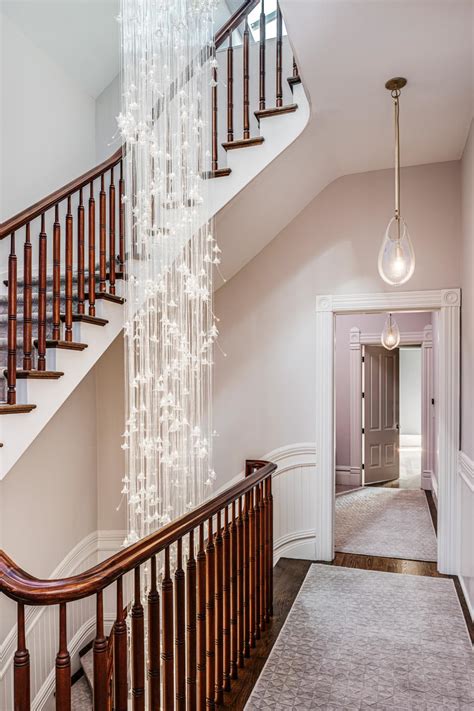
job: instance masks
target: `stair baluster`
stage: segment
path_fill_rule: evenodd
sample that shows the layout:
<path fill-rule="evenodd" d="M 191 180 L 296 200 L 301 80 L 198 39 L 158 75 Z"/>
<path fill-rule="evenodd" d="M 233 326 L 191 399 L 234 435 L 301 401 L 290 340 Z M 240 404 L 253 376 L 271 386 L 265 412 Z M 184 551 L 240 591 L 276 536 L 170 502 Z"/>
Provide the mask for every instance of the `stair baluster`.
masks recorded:
<path fill-rule="evenodd" d="M 244 616 L 244 531 L 243 518 L 242 497 L 239 497 L 238 504 L 237 532 L 238 548 L 237 586 L 237 617 L 238 639 L 238 664 L 239 668 L 244 668 L 245 635 Z"/>
<path fill-rule="evenodd" d="M 180 537 L 177 542 L 177 548 L 174 591 L 175 595 L 174 608 L 175 650 L 175 685 L 176 707 L 177 711 L 186 711 L 186 667 L 185 628 L 185 577 L 182 565 L 182 540 Z"/>
<path fill-rule="evenodd" d="M 123 271 L 125 260 L 125 212 L 124 201 L 125 193 L 123 173 L 123 160 L 120 160 L 119 196 L 119 262 L 121 271 Z"/>
<path fill-rule="evenodd" d="M 217 87 L 218 89 L 217 80 L 217 68 L 216 66 L 212 68 L 212 89 L 211 93 L 212 111 L 212 143 L 211 166 L 211 171 L 213 172 L 218 170 L 218 100 Z"/>
<path fill-rule="evenodd" d="M 53 340 L 60 340 L 60 322 L 61 280 L 61 259 L 60 255 L 61 235 L 61 231 L 59 217 L 59 204 L 55 204 L 55 216 L 53 228 L 53 323 L 52 336 Z"/>
<path fill-rule="evenodd" d="M 282 14 L 279 5 L 277 5 L 277 29 L 276 52 L 276 108 L 282 107 L 283 103 L 282 74 Z"/>
<path fill-rule="evenodd" d="M 46 303 L 47 281 L 47 236 L 45 230 L 45 213 L 41 214 L 41 231 L 39 237 L 39 266 L 38 273 L 39 277 L 38 286 L 38 340 L 37 344 L 38 356 L 37 370 L 42 372 L 46 371 Z"/>
<path fill-rule="evenodd" d="M 244 140 L 250 138 L 250 127 L 249 104 L 249 31 L 248 18 L 246 17 L 245 22 L 245 26 L 243 38 L 243 136 Z"/>
<path fill-rule="evenodd" d="M 264 5 L 264 0 L 261 0 L 260 24 L 259 27 L 260 34 L 259 43 L 259 110 L 265 109 L 266 100 L 265 95 L 265 61 L 266 39 L 266 19 Z"/>
<path fill-rule="evenodd" d="M 156 556 L 151 557 L 151 573 L 150 588 L 147 599 L 148 605 L 148 681 L 149 703 L 150 709 L 160 709 L 160 615 L 160 597 L 157 588 L 157 571 Z"/>
<path fill-rule="evenodd" d="M 223 603 L 223 620 L 222 624 L 223 646 L 223 662 L 222 687 L 224 691 L 230 691 L 231 685 L 230 659 L 231 653 L 230 606 L 230 540 L 229 517 L 228 505 L 224 509 L 224 525 L 222 538 L 223 542 L 223 562 L 222 581 Z"/>
<path fill-rule="evenodd" d="M 94 711 L 104 711 L 107 707 L 107 650 L 108 646 L 104 631 L 103 602 L 103 592 L 99 591 L 96 596 L 96 634 L 93 645 L 93 654 L 94 704 Z"/>
<path fill-rule="evenodd" d="M 233 57 L 232 34 L 231 32 L 229 35 L 229 41 L 227 53 L 227 141 L 233 141 L 234 137 L 233 114 L 234 107 L 233 104 Z"/>
<path fill-rule="evenodd" d="M 85 251 L 84 228 L 85 212 L 83 202 L 83 189 L 81 188 L 79 192 L 79 201 L 77 217 L 78 222 L 77 243 L 77 259 L 78 263 L 77 278 L 77 292 L 78 298 L 77 313 L 83 315 L 85 311 L 84 305 L 85 295 Z"/>
<path fill-rule="evenodd" d="M 256 628 L 256 569 L 255 546 L 255 520 L 254 497 L 254 490 L 248 493 L 249 507 L 249 584 L 249 643 L 251 648 L 255 648 L 256 644 L 256 636 L 255 632 Z"/>
<path fill-rule="evenodd" d="M 259 625 L 260 635 L 266 630 L 265 620 L 266 593 L 265 580 L 266 564 L 265 535 L 265 524 L 266 526 L 264 503 L 264 489 L 263 485 L 259 485 L 258 490 L 259 522 L 258 553 L 258 557 L 259 605 Z"/>
<path fill-rule="evenodd" d="M 95 205 L 93 179 L 90 183 L 89 211 L 88 215 L 89 219 L 88 229 L 89 249 L 89 266 L 88 283 L 89 315 L 94 317 L 96 312 L 95 307 Z"/>
<path fill-rule="evenodd" d="M 255 639 L 258 640 L 261 638 L 260 615 L 260 512 L 259 487 L 254 488 L 255 500 L 254 514 L 255 524 L 255 529 L 254 536 L 255 540 L 254 544 L 255 554 L 255 621 L 254 625 L 255 633 Z"/>
<path fill-rule="evenodd" d="M 206 699 L 206 555 L 204 545 L 204 524 L 201 523 L 199 530 L 199 544 L 197 556 L 197 705 L 198 709 L 204 708 Z"/>
<path fill-rule="evenodd" d="M 14 406 L 16 402 L 17 338 L 17 260 L 15 246 L 15 233 L 11 232 L 10 251 L 8 262 L 8 327 L 7 346 L 8 350 L 7 371 L 8 388 L 7 399 L 7 403 Z"/>
<path fill-rule="evenodd" d="M 215 551 L 213 531 L 213 522 L 211 517 L 208 521 L 208 534 L 206 550 L 206 708 L 211 709 L 215 709 Z"/>
<path fill-rule="evenodd" d="M 215 604 L 214 608 L 215 626 L 214 639 L 215 637 L 215 704 L 222 704 L 223 700 L 223 550 L 222 527 L 221 514 L 220 510 L 217 514 L 216 534 L 215 537 L 214 594 Z"/>
<path fill-rule="evenodd" d="M 24 295 L 23 318 L 23 370 L 28 371 L 32 369 L 32 248 L 30 236 L 30 223 L 26 223 L 26 229 L 24 249 L 24 286 L 23 291 Z"/>
<path fill-rule="evenodd" d="M 196 563 L 194 555 L 194 530 L 189 532 L 188 547 L 188 558 L 186 566 L 186 630 L 187 634 L 186 641 L 186 693 L 187 707 L 188 711 L 193 711 L 197 708 L 196 703 L 196 674 L 197 646 L 196 623 L 197 619 L 196 614 Z"/>
<path fill-rule="evenodd" d="M 132 659 L 132 703 L 133 711 L 144 711 L 145 705 L 144 652 L 144 612 L 141 597 L 140 567 L 136 567 L 134 573 L 134 601 L 131 612 L 131 633 L 132 645 L 131 649 Z"/>
<path fill-rule="evenodd" d="M 116 295 L 116 288 L 115 284 L 116 280 L 116 249 L 115 242 L 116 238 L 115 231 L 115 194 L 114 173 L 114 169 L 112 166 L 110 173 L 109 196 L 109 278 L 109 294 Z"/>
<path fill-rule="evenodd" d="M 71 711 L 71 661 L 67 646 L 67 616 L 66 603 L 61 603 L 59 607 L 59 647 L 56 659 L 56 665 L 55 669 L 56 679 L 56 711 Z"/>
<path fill-rule="evenodd" d="M 238 543 L 236 509 L 235 500 L 232 505 L 230 532 L 230 554 L 231 558 L 230 573 L 230 606 L 231 604 L 230 617 L 231 647 L 230 658 L 230 678 L 234 680 L 238 678 L 238 617 L 237 613 L 238 589 L 237 571 L 238 563 L 237 557 L 238 553 Z"/>
<path fill-rule="evenodd" d="M 174 707 L 174 665 L 173 642 L 173 584 L 170 573 L 170 550 L 168 546 L 165 550 L 165 556 L 164 573 L 162 581 L 162 651 L 161 655 L 162 663 L 162 708 L 168 710 L 173 711 Z"/>
<path fill-rule="evenodd" d="M 102 172 L 99 199 L 99 293 L 106 293 L 106 195 L 104 183 L 104 175 Z"/>
<path fill-rule="evenodd" d="M 25 623 L 25 612 L 23 603 L 18 602 L 17 607 L 17 648 L 14 657 L 14 691 L 15 711 L 30 711 L 30 663 L 29 652 L 26 646 Z"/>
<path fill-rule="evenodd" d="M 249 500 L 250 494 L 246 493 L 244 499 L 245 505 L 244 509 L 243 528 L 243 567 L 244 589 L 243 614 L 244 616 L 244 654 L 245 658 L 250 658 L 250 652 L 251 633 L 250 618 L 250 537 L 249 510 L 250 505 Z"/>
<path fill-rule="evenodd" d="M 72 328 L 73 296 L 73 219 L 71 211 L 71 196 L 68 196 L 67 204 L 66 227 L 65 262 L 66 269 L 65 290 L 65 342 L 72 342 L 73 338 Z"/>
<path fill-rule="evenodd" d="M 123 577 L 117 578 L 116 603 L 116 618 L 114 626 L 114 653 L 115 711 L 127 711 L 128 705 L 128 674 L 127 651 L 127 628 L 125 618 L 123 596 Z"/>

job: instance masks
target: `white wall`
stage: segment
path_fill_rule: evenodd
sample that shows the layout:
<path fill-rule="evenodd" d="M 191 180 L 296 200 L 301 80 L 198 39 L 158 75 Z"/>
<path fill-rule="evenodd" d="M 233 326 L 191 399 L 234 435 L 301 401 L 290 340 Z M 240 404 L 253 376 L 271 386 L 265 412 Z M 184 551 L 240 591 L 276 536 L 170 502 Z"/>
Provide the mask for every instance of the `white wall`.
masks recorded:
<path fill-rule="evenodd" d="M 400 435 L 421 435 L 421 348 L 414 348 L 400 348 L 400 366 L 399 373 L 400 391 L 399 396 L 400 418 Z"/>
<path fill-rule="evenodd" d="M 95 162 L 95 128 L 94 123 L 95 101 L 43 51 L 32 42 L 5 13 L 0 10 L 1 54 L 0 84 L 1 128 L 0 220 L 7 219 L 93 166 Z"/>
<path fill-rule="evenodd" d="M 342 177 L 327 187 L 259 254 L 216 293 L 215 311 L 220 320 L 220 344 L 229 357 L 216 354 L 215 381 L 215 426 L 220 435 L 216 440 L 215 466 L 220 485 L 241 470 L 243 460 L 291 443 L 315 441 L 315 383 L 315 298 L 317 294 L 364 292 L 389 290 L 377 274 L 377 254 L 386 224 L 393 210 L 393 171 L 376 171 Z M 402 176 L 404 213 L 413 238 L 417 257 L 417 269 L 406 290 L 455 287 L 459 285 L 460 257 L 460 166 L 458 161 L 403 169 Z"/>
<path fill-rule="evenodd" d="M 474 121 L 471 125 L 462 160 L 462 332 L 461 433 L 462 465 L 459 470 L 462 474 L 461 483 L 461 573 L 465 592 L 470 604 L 471 614 L 474 609 L 474 530 L 473 526 L 474 516 Z"/>
<path fill-rule="evenodd" d="M 118 148 L 121 144 L 121 138 L 118 133 L 117 123 L 116 119 L 120 112 L 121 104 L 121 80 L 119 74 L 113 80 L 103 91 L 97 98 L 95 104 L 95 159 L 98 164 L 110 157 Z"/>

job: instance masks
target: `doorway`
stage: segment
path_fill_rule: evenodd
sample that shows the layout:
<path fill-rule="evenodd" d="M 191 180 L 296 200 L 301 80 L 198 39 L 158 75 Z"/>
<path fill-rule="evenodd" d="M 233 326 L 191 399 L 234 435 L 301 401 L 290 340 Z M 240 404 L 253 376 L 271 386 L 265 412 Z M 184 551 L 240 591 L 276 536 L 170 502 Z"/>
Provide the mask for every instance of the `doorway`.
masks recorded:
<path fill-rule="evenodd" d="M 314 512 L 315 556 L 317 560 L 331 561 L 334 557 L 335 486 L 335 445 L 336 437 L 334 376 L 336 367 L 335 358 L 335 314 L 350 314 L 356 312 L 370 313 L 429 310 L 437 313 L 436 342 L 438 346 L 438 390 L 435 394 L 438 410 L 444 414 L 439 420 L 437 428 L 436 457 L 438 473 L 436 496 L 439 503 L 438 514 L 438 570 L 446 574 L 457 574 L 459 570 L 459 487 L 457 470 L 459 443 L 460 311 L 460 289 L 453 288 L 444 290 L 381 292 L 383 293 L 322 295 L 316 297 L 316 352 L 315 357 L 316 393 L 316 445 L 318 472 L 314 484 Z M 346 396 L 346 407 L 352 405 Z"/>

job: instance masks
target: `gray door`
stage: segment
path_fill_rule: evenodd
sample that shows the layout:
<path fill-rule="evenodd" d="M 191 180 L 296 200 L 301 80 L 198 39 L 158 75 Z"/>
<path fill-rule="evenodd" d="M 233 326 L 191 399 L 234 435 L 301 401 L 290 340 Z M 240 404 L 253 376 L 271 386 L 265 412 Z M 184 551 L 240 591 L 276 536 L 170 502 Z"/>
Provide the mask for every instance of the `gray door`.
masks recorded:
<path fill-rule="evenodd" d="M 390 351 L 381 346 L 365 346 L 364 371 L 364 464 L 365 484 L 387 481 L 399 478 L 399 349 Z"/>

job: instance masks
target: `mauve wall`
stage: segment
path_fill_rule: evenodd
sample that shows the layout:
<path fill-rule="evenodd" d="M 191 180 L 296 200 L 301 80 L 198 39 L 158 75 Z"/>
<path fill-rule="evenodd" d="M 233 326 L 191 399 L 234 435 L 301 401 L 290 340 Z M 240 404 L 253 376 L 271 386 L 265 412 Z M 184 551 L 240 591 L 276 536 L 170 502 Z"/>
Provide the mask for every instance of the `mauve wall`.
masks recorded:
<path fill-rule="evenodd" d="M 367 334 L 381 333 L 387 316 L 383 314 L 351 314 L 336 316 L 335 382 L 336 386 L 336 464 L 340 466 L 350 466 L 350 460 L 350 330 L 354 327 L 359 328 L 362 333 Z M 401 332 L 422 332 L 425 326 L 431 324 L 431 313 L 410 313 L 396 314 L 395 316 Z"/>
<path fill-rule="evenodd" d="M 229 356 L 216 355 L 215 380 L 215 426 L 220 435 L 215 442 L 215 462 L 219 485 L 240 472 L 245 458 L 263 455 L 275 448 L 297 442 L 314 441 L 316 389 L 315 382 L 315 299 L 317 294 L 389 291 L 377 273 L 377 254 L 386 224 L 393 210 L 393 171 L 387 170 L 347 176 L 332 183 L 307 206 L 272 242 L 216 294 L 215 310 L 220 320 L 220 344 Z M 461 237 L 460 162 L 450 162 L 402 169 L 403 210 L 415 244 L 418 267 L 405 290 L 449 288 L 459 286 Z"/>

